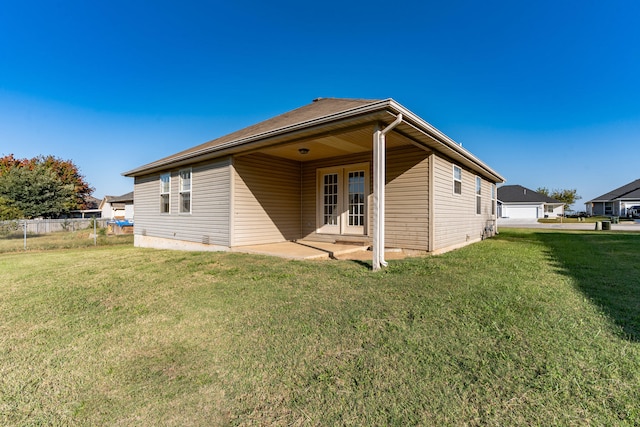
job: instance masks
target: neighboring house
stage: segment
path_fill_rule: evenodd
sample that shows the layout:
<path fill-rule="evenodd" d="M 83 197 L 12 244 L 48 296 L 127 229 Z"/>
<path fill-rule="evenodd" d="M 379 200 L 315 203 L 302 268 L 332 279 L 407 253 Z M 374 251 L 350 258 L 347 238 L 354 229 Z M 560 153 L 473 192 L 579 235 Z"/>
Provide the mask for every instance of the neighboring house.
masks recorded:
<path fill-rule="evenodd" d="M 134 214 L 134 196 L 133 191 L 120 196 L 105 196 L 98 207 L 102 213 L 102 218 L 123 220 L 133 220 Z"/>
<path fill-rule="evenodd" d="M 640 178 L 634 181 L 584 203 L 588 214 L 593 215 L 622 216 L 631 216 L 640 206 Z"/>
<path fill-rule="evenodd" d="M 207 250 L 228 250 L 235 247 L 299 240 L 333 242 L 355 242 L 371 244 L 374 270 L 384 263 L 384 247 L 438 252 L 465 245 L 495 233 L 495 184 L 505 181 L 499 174 L 428 123 L 393 100 L 319 99 L 310 104 L 222 137 L 126 172 L 125 176 L 135 178 L 135 246 Z"/>
<path fill-rule="evenodd" d="M 557 200 L 519 185 L 504 185 L 498 188 L 498 212 L 500 218 L 522 219 L 555 218 L 564 214 L 564 206 L 563 202 Z"/>
<path fill-rule="evenodd" d="M 100 200 L 92 196 L 88 196 L 85 200 L 86 209 L 82 209 L 74 210 L 70 211 L 68 216 L 71 218 L 99 218 L 101 214 L 101 210 L 99 208 Z"/>

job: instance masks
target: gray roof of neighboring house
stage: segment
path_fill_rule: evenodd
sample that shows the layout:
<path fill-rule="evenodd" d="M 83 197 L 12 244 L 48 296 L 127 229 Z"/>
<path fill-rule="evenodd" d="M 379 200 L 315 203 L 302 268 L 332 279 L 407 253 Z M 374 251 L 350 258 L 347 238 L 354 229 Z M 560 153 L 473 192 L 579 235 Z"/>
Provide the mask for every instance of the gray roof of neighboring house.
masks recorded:
<path fill-rule="evenodd" d="M 116 202 L 133 202 L 134 198 L 134 195 L 133 191 L 120 196 L 105 196 L 105 202 L 113 203 Z"/>
<path fill-rule="evenodd" d="M 221 137 L 128 171 L 122 174 L 129 177 L 139 176 L 222 156 L 265 147 L 270 144 L 287 143 L 299 138 L 313 137 L 324 132 L 334 132 L 351 126 L 374 122 L 387 125 L 394 121 L 398 114 L 403 114 L 403 121 L 393 130 L 409 136 L 426 147 L 439 150 L 450 158 L 498 182 L 504 182 L 504 178 L 465 149 L 428 123 L 392 99 L 377 100 L 328 98 L 318 98 L 309 104 Z"/>
<path fill-rule="evenodd" d="M 636 200 L 640 200 L 640 178 L 634 181 L 618 188 L 593 199 L 587 202 L 586 203 L 629 199 Z"/>
<path fill-rule="evenodd" d="M 539 203 L 562 204 L 562 202 L 535 191 L 519 185 L 504 185 L 497 188 L 498 198 L 501 202 L 514 203 Z"/>
<path fill-rule="evenodd" d="M 120 196 L 115 196 L 109 201 L 114 202 L 122 202 L 133 201 L 134 199 L 134 195 L 133 191 L 127 193 Z"/>

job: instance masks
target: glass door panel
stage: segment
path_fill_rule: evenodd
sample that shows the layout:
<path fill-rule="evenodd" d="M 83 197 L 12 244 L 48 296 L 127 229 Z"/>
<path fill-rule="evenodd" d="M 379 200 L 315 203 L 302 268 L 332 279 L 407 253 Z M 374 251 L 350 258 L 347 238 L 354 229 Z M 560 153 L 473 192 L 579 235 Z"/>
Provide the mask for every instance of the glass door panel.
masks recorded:
<path fill-rule="evenodd" d="M 347 207 L 348 205 L 346 226 L 343 232 L 351 234 L 351 233 L 364 234 L 365 217 L 365 202 L 366 198 L 365 187 L 365 170 L 359 170 L 357 171 L 348 171 L 347 174 Z"/>

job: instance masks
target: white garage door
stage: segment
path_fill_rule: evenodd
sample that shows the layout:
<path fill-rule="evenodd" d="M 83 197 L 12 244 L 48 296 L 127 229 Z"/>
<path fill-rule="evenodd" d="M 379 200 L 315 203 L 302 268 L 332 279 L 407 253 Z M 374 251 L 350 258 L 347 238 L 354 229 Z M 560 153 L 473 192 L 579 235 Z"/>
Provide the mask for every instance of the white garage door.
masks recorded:
<path fill-rule="evenodd" d="M 535 206 L 503 206 L 503 216 L 510 218 L 517 218 L 521 219 L 526 218 L 534 219 L 539 217 L 539 213 L 538 215 L 539 208 Z"/>

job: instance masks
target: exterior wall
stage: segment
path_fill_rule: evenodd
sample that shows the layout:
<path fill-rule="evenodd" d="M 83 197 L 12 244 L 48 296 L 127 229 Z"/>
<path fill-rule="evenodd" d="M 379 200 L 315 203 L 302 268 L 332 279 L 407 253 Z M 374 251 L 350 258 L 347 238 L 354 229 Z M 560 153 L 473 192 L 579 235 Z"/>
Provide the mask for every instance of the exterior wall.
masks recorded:
<path fill-rule="evenodd" d="M 116 217 L 123 217 L 128 220 L 132 220 L 134 216 L 134 206 L 133 202 L 128 202 L 124 204 L 124 208 L 122 201 L 115 204 L 116 208 L 111 202 L 105 202 L 102 207 L 101 212 L 101 218 L 113 219 Z"/>
<path fill-rule="evenodd" d="M 170 213 L 160 214 L 160 172 L 135 179 L 135 241 L 138 246 L 168 247 L 203 250 L 224 250 L 230 247 L 279 242 L 304 238 L 329 241 L 342 240 L 370 242 L 373 219 L 372 152 L 301 163 L 260 154 L 252 154 L 202 163 L 192 166 L 192 213 L 179 214 L 179 167 L 171 171 Z M 492 182 L 481 179 L 481 214 L 476 214 L 476 174 L 462 167 L 462 195 L 453 194 L 453 164 L 441 156 L 413 146 L 407 146 L 387 151 L 385 246 L 439 252 L 474 242 L 494 233 L 496 216 L 492 211 Z M 318 234 L 317 229 L 318 194 L 317 171 L 321 168 L 352 165 L 367 162 L 370 166 L 365 235 Z"/>
<path fill-rule="evenodd" d="M 564 213 L 563 206 L 561 205 L 559 206 L 554 206 L 553 208 L 553 212 L 545 212 L 544 215 L 549 218 L 556 218 Z"/>
<path fill-rule="evenodd" d="M 585 204 L 587 213 L 594 216 L 602 216 L 606 215 L 621 216 L 631 216 L 631 212 L 634 206 L 640 206 L 640 200 L 633 200 L 617 200 L 610 202 L 590 202 Z"/>
<path fill-rule="evenodd" d="M 587 212 L 591 215 L 595 216 L 604 215 L 604 202 L 592 202 L 594 203 L 588 205 L 587 208 Z"/>
<path fill-rule="evenodd" d="M 170 213 L 160 213 L 160 173 L 153 174 L 135 178 L 134 194 L 135 214 L 135 244 L 139 246 L 158 237 L 157 241 L 166 240 L 181 241 L 226 247 L 230 245 L 229 221 L 230 215 L 230 158 L 225 158 L 210 162 L 197 164 L 192 167 L 191 213 L 179 213 L 179 168 L 171 170 Z"/>
<path fill-rule="evenodd" d="M 387 151 L 386 185 L 385 204 L 385 246 L 399 248 L 429 251 L 429 199 L 428 182 L 429 178 L 428 159 L 429 153 L 413 146 Z"/>
<path fill-rule="evenodd" d="M 134 218 L 134 204 L 132 203 L 128 203 L 125 205 L 124 214 L 125 219 L 130 220 Z"/>
<path fill-rule="evenodd" d="M 113 217 L 113 211 L 111 205 L 111 203 L 107 202 L 105 202 L 101 210 L 101 218 L 105 218 L 112 219 Z"/>
<path fill-rule="evenodd" d="M 300 163 L 260 154 L 235 157 L 233 162 L 234 176 L 233 193 L 232 246 L 250 245 L 279 242 L 299 239 L 301 226 L 300 209 Z"/>
<path fill-rule="evenodd" d="M 303 238 L 325 241 L 343 240 L 362 241 L 367 242 L 371 241 L 373 221 L 373 175 L 372 152 L 305 163 L 302 167 L 302 234 Z M 429 153 L 413 146 L 387 150 L 385 230 L 385 246 L 426 251 L 429 247 L 429 205 L 428 182 L 429 177 L 428 160 Z M 358 163 L 369 163 L 369 193 L 367 199 L 367 223 L 365 236 L 329 234 L 321 234 L 316 232 L 317 225 L 318 195 L 317 170 L 334 166 L 345 166 Z"/>
<path fill-rule="evenodd" d="M 455 165 L 462 168 L 462 194 L 453 194 L 453 162 L 434 154 L 434 169 L 433 173 L 434 181 L 433 209 L 434 231 L 432 252 L 441 252 L 468 244 L 479 240 L 495 233 L 495 221 L 496 215 L 492 215 L 491 182 L 481 179 L 481 214 L 476 214 L 476 174 L 457 164 Z M 486 226 L 490 228 L 485 232 Z"/>

